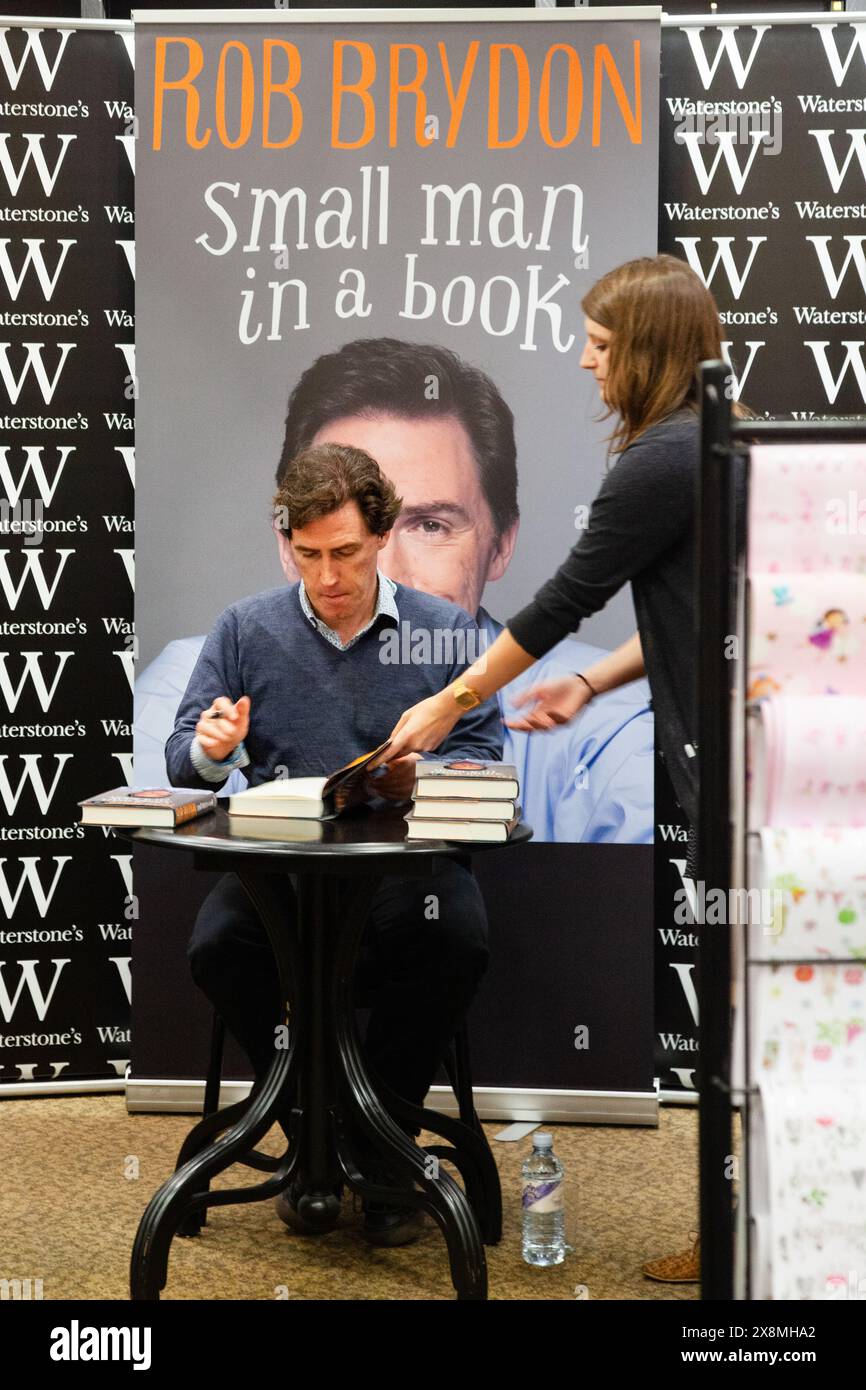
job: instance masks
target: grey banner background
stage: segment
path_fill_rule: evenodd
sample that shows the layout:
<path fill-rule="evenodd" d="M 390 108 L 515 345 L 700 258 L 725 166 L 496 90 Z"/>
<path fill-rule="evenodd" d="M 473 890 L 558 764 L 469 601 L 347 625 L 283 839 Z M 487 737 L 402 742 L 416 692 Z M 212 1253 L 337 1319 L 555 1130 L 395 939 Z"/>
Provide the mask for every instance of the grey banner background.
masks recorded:
<path fill-rule="evenodd" d="M 651 21 L 465 22 L 298 24 L 286 23 L 142 24 L 137 27 L 137 372 L 138 532 L 136 625 L 140 671 L 171 638 L 208 631 L 222 608 L 242 596 L 283 582 L 268 517 L 288 391 L 314 357 L 354 338 L 385 334 L 446 345 L 490 373 L 516 415 L 522 526 L 508 574 L 485 592 L 485 605 L 501 620 L 525 603 L 575 543 L 574 507 L 592 500 L 603 478 L 607 425 L 600 424 L 596 385 L 577 365 L 583 344 L 580 296 L 605 270 L 636 255 L 654 253 L 657 192 L 658 29 Z M 213 138 L 204 150 L 190 150 L 183 141 L 183 100 L 167 96 L 162 151 L 152 150 L 154 38 L 191 34 L 203 45 L 202 123 L 214 126 L 213 91 L 218 54 L 225 40 L 239 38 L 257 55 L 262 37 L 287 38 L 301 50 L 304 126 L 300 140 L 287 151 L 261 149 L 259 103 L 249 144 L 233 152 Z M 400 147 L 387 146 L 387 108 L 380 97 L 376 139 L 359 151 L 332 150 L 328 144 L 330 45 L 335 35 L 372 44 L 381 72 L 390 42 L 420 42 L 431 54 L 427 108 L 445 122 L 448 106 L 435 43 L 444 41 L 458 74 L 472 38 L 482 42 L 457 146 L 418 148 L 411 138 L 413 103 L 400 104 Z M 246 253 L 251 188 L 306 187 L 311 211 L 325 188 L 344 184 L 357 191 L 361 165 L 390 166 L 390 243 L 386 248 L 290 251 L 290 270 L 275 271 L 273 252 Z M 521 326 L 508 338 L 490 337 L 474 319 L 464 328 L 448 327 L 437 313 L 422 322 L 398 317 L 406 252 L 418 252 L 418 275 L 442 286 L 456 274 L 512 276 L 524 290 L 528 264 L 541 264 L 544 289 L 562 272 L 571 283 L 556 299 L 563 307 L 563 331 L 576 334 L 569 352 L 554 351 L 540 315 L 537 352 L 519 349 Z M 570 214 L 563 197 L 549 251 L 492 248 L 483 229 L 479 247 L 423 247 L 422 182 L 461 184 L 478 182 L 487 212 L 495 186 L 512 181 L 525 192 L 527 227 L 538 234 L 542 185 L 576 182 L 585 190 L 583 234 L 589 236 L 589 267 L 577 270 L 570 246 Z M 523 44 L 532 70 L 532 112 L 527 138 L 512 151 L 486 148 L 486 44 L 493 42 Z M 584 94 L 580 134 L 569 148 L 551 150 L 540 137 L 536 118 L 538 81 L 546 48 L 557 42 L 571 42 L 582 55 Z M 296 275 L 309 284 L 309 330 L 284 329 L 283 341 L 242 346 L 236 332 L 242 290 Z M 601 145 L 591 146 L 593 45 L 605 41 L 615 56 L 631 100 L 632 40 L 641 37 L 644 144 L 631 144 L 607 78 L 603 88 Z M 230 200 L 240 230 L 236 245 L 226 256 L 212 256 L 195 241 L 204 232 L 221 245 L 223 226 L 203 202 L 204 189 L 215 180 L 241 183 L 240 196 Z M 634 631 L 630 596 L 625 592 L 580 629 L 583 640 L 611 648 Z M 333 307 L 341 269 L 359 265 L 367 278 L 371 317 L 338 320 Z M 501 129 L 513 130 L 516 113 L 505 100 Z M 274 131 L 282 132 L 279 97 L 273 115 Z M 554 130 L 560 129 L 564 113 L 554 106 Z"/>
<path fill-rule="evenodd" d="M 580 297 L 603 272 L 629 257 L 655 252 L 657 205 L 658 24 L 569 17 L 543 23 L 518 21 L 392 24 L 188 23 L 161 32 L 195 36 L 205 47 L 211 80 L 197 85 L 212 94 L 215 56 L 229 36 L 257 47 L 262 35 L 296 41 L 317 80 L 303 84 L 306 135 L 290 153 L 255 148 L 188 150 L 172 125 L 161 153 L 151 149 L 154 24 L 138 25 L 136 90 L 138 115 L 137 448 L 138 467 L 136 624 L 140 671 L 171 638 L 208 631 L 221 609 L 243 595 L 285 582 L 268 522 L 288 390 L 314 358 L 353 338 L 386 334 L 443 344 L 488 371 L 514 411 L 517 423 L 522 521 L 517 551 L 507 576 L 483 597 L 495 617 L 507 617 L 547 578 L 575 540 L 574 507 L 592 500 L 604 475 L 605 447 L 595 383 L 577 366 L 583 345 Z M 650 845 L 543 844 L 498 856 L 494 880 L 484 885 L 495 930 L 495 971 L 473 1011 L 474 1080 L 479 1085 L 648 1092 L 652 1089 L 652 894 Z M 580 137 L 570 149 L 550 150 L 535 133 L 514 151 L 490 151 L 483 142 L 483 111 L 470 93 L 460 146 L 388 149 L 383 138 L 359 152 L 331 151 L 324 130 L 327 84 L 322 56 L 332 33 L 373 43 L 379 54 L 389 41 L 446 42 L 458 70 L 471 40 L 522 43 L 532 58 L 534 102 L 542 55 L 550 44 L 566 41 L 579 46 L 586 84 Z M 360 165 L 391 167 L 391 242 L 385 250 L 302 252 L 275 275 L 272 253 L 243 254 L 246 227 L 232 253 L 216 259 L 194 243 L 202 232 L 219 236 L 221 227 L 203 205 L 203 190 L 215 179 L 253 187 L 305 186 L 313 204 L 323 188 L 356 182 Z M 152 931 L 137 933 L 132 1078 L 201 1076 L 207 1035 L 207 1008 L 190 984 L 183 948 L 208 875 L 156 866 L 137 853 L 134 882 Z M 475 325 L 462 329 L 398 318 L 402 256 L 419 251 L 419 274 L 440 284 L 458 274 L 508 274 L 524 283 L 526 265 L 542 263 L 545 288 L 561 270 L 571 283 L 561 298 L 574 343 L 568 353 L 520 351 L 518 337 L 492 339 Z M 567 241 L 551 239 L 551 252 L 418 246 L 421 183 L 464 184 L 472 179 L 489 195 L 500 182 L 515 182 L 527 194 L 527 226 L 538 227 L 537 195 L 543 184 L 579 183 L 585 191 L 584 235 L 589 234 L 589 265 L 578 271 Z M 310 330 L 242 347 L 235 327 L 243 289 L 298 273 L 310 284 Z M 642 40 L 643 147 L 631 146 L 607 82 L 601 111 L 606 143 L 592 149 L 592 47 L 605 41 L 615 53 L 628 90 L 633 38 Z M 374 310 L 370 318 L 342 322 L 335 319 L 332 300 L 340 269 L 362 265 Z M 579 632 L 582 639 L 611 647 L 634 631 L 630 599 L 625 595 Z M 575 1049 L 575 1025 L 592 1023 L 593 1049 Z M 448 110 L 441 86 L 432 85 L 429 108 L 443 116 Z M 204 121 L 213 125 L 213 95 L 203 101 Z"/>

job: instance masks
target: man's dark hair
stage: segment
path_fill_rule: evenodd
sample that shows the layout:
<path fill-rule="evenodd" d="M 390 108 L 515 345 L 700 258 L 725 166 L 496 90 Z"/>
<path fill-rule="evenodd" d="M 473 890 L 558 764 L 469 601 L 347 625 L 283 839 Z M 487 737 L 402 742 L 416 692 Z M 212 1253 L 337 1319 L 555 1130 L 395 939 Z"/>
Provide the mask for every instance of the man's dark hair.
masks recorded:
<path fill-rule="evenodd" d="M 419 344 L 388 338 L 354 340 L 334 352 L 322 355 L 302 374 L 289 399 L 284 442 L 276 477 L 278 484 L 291 461 L 308 446 L 320 428 L 338 417 L 353 415 L 369 417 L 384 413 L 410 420 L 454 416 L 467 432 L 478 468 L 481 487 L 491 511 L 498 536 L 518 519 L 516 453 L 513 415 L 494 383 L 484 372 L 464 362 L 457 354 L 440 346 Z"/>
<path fill-rule="evenodd" d="M 374 535 L 381 536 L 390 530 L 400 510 L 401 502 L 391 481 L 384 476 L 375 460 L 363 450 L 351 446 L 328 443 L 306 448 L 293 458 L 284 473 L 273 501 L 277 528 L 290 537 L 293 532 L 353 501 L 357 503 L 368 530 Z"/>

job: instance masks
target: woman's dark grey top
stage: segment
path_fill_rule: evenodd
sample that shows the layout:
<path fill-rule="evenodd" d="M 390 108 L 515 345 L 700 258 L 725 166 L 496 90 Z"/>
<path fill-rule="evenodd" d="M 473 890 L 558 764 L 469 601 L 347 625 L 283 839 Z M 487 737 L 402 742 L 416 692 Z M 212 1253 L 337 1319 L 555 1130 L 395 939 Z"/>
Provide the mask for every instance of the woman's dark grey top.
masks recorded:
<path fill-rule="evenodd" d="M 630 580 L 656 723 L 656 735 L 677 796 L 691 824 L 697 821 L 697 760 L 688 750 L 697 747 L 697 672 L 695 540 L 700 447 L 698 415 L 686 409 L 651 427 L 621 454 L 604 481 L 592 507 L 587 528 L 556 574 L 538 591 L 534 600 L 506 624 L 515 640 L 534 657 L 541 657 L 585 618 L 602 609 L 610 597 Z"/>

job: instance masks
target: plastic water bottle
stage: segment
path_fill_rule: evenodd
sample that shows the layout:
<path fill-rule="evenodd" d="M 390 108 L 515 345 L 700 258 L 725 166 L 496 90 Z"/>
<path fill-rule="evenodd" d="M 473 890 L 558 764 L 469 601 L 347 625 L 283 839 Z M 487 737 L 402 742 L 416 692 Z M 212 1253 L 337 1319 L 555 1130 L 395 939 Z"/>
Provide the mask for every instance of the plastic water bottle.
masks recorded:
<path fill-rule="evenodd" d="M 522 1193 L 523 1227 L 522 1249 L 523 1259 L 531 1265 L 548 1266 L 563 1263 L 566 1253 L 564 1198 L 564 1167 L 553 1151 L 553 1137 L 550 1133 L 538 1132 L 533 1135 L 533 1150 L 522 1166 Z"/>

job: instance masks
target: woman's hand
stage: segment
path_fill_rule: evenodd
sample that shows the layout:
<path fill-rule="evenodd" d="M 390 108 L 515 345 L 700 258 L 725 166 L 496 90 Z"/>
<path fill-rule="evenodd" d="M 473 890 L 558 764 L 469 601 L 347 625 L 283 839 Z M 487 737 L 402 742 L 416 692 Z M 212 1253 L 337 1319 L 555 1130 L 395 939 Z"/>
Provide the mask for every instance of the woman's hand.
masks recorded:
<path fill-rule="evenodd" d="M 421 758 L 420 753 L 410 753 L 387 764 L 384 771 L 379 771 L 368 776 L 366 780 L 366 789 L 367 793 L 400 803 L 410 800 L 415 783 L 416 765 Z"/>
<path fill-rule="evenodd" d="M 463 712 L 447 689 L 439 694 L 427 698 L 405 711 L 390 734 L 390 745 L 380 760 L 389 763 L 411 752 L 419 753 L 436 749 L 451 731 Z"/>
<path fill-rule="evenodd" d="M 528 732 L 549 730 L 569 722 L 591 699 L 592 695 L 586 684 L 575 675 L 566 676 L 538 683 L 511 697 L 510 704 L 520 706 L 533 702 L 533 707 L 521 717 L 504 719 L 505 724 L 510 728 Z"/>

